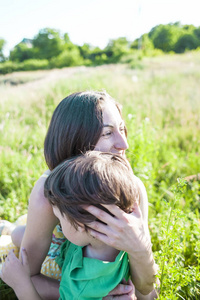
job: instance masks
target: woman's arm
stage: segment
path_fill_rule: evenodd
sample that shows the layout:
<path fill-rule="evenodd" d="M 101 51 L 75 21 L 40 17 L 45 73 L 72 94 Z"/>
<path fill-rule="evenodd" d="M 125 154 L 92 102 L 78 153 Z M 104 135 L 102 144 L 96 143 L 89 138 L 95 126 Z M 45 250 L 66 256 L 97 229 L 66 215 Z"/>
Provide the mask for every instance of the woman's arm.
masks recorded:
<path fill-rule="evenodd" d="M 30 273 L 35 286 L 37 290 L 43 299 L 59 299 L 59 282 L 43 275 L 39 275 L 40 273 L 41 266 L 48 252 L 49 248 L 52 238 L 52 234 L 53 230 L 58 222 L 58 220 L 53 213 L 52 207 L 48 201 L 44 196 L 44 183 L 47 178 L 40 177 L 33 189 L 30 196 L 26 229 L 22 242 L 21 247 L 26 249 L 30 264 Z"/>
<path fill-rule="evenodd" d="M 140 199 L 139 208 L 136 204 L 134 211 L 134 216 L 137 217 L 137 221 L 135 224 L 138 231 L 137 235 L 138 237 L 138 243 L 137 247 L 134 251 L 128 252 L 131 272 L 131 275 L 134 280 L 134 283 L 137 287 L 138 291 L 145 295 L 149 295 L 148 299 L 153 299 L 152 294 L 155 298 L 155 293 L 151 292 L 154 290 L 155 275 L 157 274 L 157 266 L 155 263 L 153 256 L 151 242 L 148 225 L 148 200 L 146 190 L 141 180 L 137 177 L 135 177 L 139 190 L 140 195 Z M 139 299 L 144 299 L 140 295 Z"/>
<path fill-rule="evenodd" d="M 48 252 L 49 248 L 52 238 L 52 233 L 55 227 L 58 222 L 58 220 L 53 213 L 52 207 L 48 201 L 44 196 L 44 183 L 47 178 L 41 177 L 36 183 L 31 193 L 29 203 L 27 221 L 25 232 L 22 241 L 21 247 L 25 248 L 27 252 L 29 258 L 31 275 L 35 275 L 40 273 L 41 266 Z"/>

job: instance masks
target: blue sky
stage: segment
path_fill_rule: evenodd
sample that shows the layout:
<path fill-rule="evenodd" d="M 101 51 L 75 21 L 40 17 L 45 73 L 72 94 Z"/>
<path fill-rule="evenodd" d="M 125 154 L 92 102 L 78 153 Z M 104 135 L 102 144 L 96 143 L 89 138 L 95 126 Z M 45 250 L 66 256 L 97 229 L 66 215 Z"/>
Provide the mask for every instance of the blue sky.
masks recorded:
<path fill-rule="evenodd" d="M 38 33 L 40 29 L 47 27 L 58 29 L 62 33 L 67 32 L 72 42 L 79 45 L 85 43 L 89 43 L 95 46 L 105 47 L 110 39 L 115 39 L 119 37 L 127 37 L 131 42 L 144 33 L 149 32 L 151 28 L 159 24 L 164 24 L 179 21 L 183 24 L 193 24 L 200 27 L 200 18 L 199 14 L 200 8 L 200 0 L 103 0 L 4 0 L 0 0 L 0 37 L 6 40 L 5 54 L 24 38 L 32 38 Z"/>

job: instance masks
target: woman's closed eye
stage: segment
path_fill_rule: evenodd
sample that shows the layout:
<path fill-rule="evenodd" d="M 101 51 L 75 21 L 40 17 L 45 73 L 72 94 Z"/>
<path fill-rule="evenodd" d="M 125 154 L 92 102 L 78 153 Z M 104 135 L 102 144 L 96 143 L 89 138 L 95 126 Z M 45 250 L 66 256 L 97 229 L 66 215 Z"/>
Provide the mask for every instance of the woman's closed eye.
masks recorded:
<path fill-rule="evenodd" d="M 107 131 L 103 133 L 102 136 L 110 136 L 112 133 L 112 131 Z"/>

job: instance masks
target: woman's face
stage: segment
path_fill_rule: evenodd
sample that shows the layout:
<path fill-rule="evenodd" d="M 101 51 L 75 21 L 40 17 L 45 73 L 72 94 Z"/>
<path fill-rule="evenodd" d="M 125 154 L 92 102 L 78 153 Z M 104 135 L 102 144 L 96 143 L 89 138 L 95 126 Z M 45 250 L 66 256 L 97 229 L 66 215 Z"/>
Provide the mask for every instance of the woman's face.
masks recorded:
<path fill-rule="evenodd" d="M 128 147 L 128 145 L 125 133 L 125 125 L 115 104 L 111 102 L 105 101 L 102 108 L 103 112 L 103 130 L 99 139 L 94 149 L 95 150 L 97 151 L 108 152 L 119 154 L 123 156 L 125 155 L 125 151 Z"/>

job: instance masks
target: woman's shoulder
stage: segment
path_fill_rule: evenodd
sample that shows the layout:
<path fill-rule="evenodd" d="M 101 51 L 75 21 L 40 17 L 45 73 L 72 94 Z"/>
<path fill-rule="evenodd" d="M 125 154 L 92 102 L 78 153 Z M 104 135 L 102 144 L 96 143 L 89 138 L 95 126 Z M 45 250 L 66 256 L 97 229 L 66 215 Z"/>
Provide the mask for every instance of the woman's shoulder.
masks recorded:
<path fill-rule="evenodd" d="M 49 169 L 45 171 L 40 177 L 41 179 L 41 177 L 44 178 L 42 177 L 46 178 L 50 175 L 51 171 Z"/>
<path fill-rule="evenodd" d="M 29 204 L 32 203 L 30 204 L 36 205 L 41 207 L 44 206 L 50 206 L 50 204 L 48 200 L 44 195 L 44 184 L 46 179 L 49 175 L 50 174 L 50 170 L 47 170 L 42 174 L 36 182 L 31 192 L 30 198 L 29 200 Z"/>
<path fill-rule="evenodd" d="M 36 235 L 35 231 L 40 229 L 39 237 L 40 236 L 44 240 L 48 237 L 52 235 L 53 230 L 58 222 L 58 220 L 54 214 L 53 211 L 52 207 L 48 199 L 45 197 L 44 192 L 44 185 L 46 178 L 41 176 L 40 177 L 36 182 L 32 190 L 29 201 L 27 225 L 29 229 L 27 232 L 30 232 L 27 234 L 34 239 Z M 36 226 L 35 224 L 33 229 L 33 224 L 34 224 L 37 219 L 37 224 Z"/>

